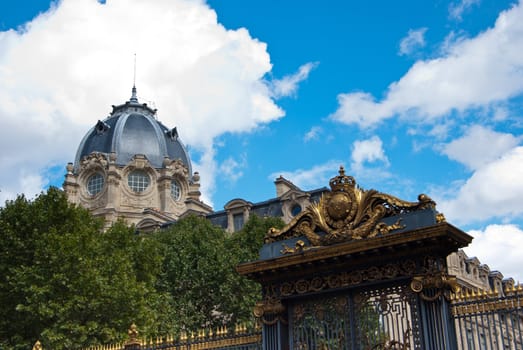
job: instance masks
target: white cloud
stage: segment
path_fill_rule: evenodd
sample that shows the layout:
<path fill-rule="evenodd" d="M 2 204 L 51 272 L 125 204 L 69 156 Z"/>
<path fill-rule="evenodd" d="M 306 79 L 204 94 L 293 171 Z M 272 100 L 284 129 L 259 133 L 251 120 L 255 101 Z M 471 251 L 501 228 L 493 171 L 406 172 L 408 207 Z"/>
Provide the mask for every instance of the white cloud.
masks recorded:
<path fill-rule="evenodd" d="M 239 161 L 238 161 L 231 157 L 228 158 L 223 161 L 219 168 L 220 177 L 230 182 L 234 183 L 244 175 L 242 169 L 246 168 L 247 163 L 245 154 L 242 154 Z"/>
<path fill-rule="evenodd" d="M 460 0 L 460 1 L 452 3 L 449 4 L 449 18 L 456 20 L 461 20 L 464 12 L 472 7 L 472 6 L 480 3 L 480 0 Z"/>
<path fill-rule="evenodd" d="M 383 144 L 381 139 L 377 136 L 370 137 L 372 138 L 366 140 L 356 141 L 353 144 L 353 148 L 351 156 L 352 162 L 351 168 L 355 170 L 359 170 L 366 164 L 380 162 L 388 167 L 389 162 L 387 157 L 383 149 Z"/>
<path fill-rule="evenodd" d="M 281 176 L 290 181 L 300 188 L 307 190 L 326 186 L 331 178 L 338 175 L 339 168 L 343 165 L 343 162 L 336 160 L 330 160 L 328 162 L 314 166 L 310 169 L 298 169 L 294 171 L 285 171 L 275 172 L 269 175 L 269 179 L 273 180 Z"/>
<path fill-rule="evenodd" d="M 523 214 L 523 207 L 520 202 L 523 195 L 523 152 L 523 146 L 519 146 L 510 150 L 500 157 L 476 170 L 470 178 L 459 186 L 451 196 L 437 200 L 439 208 L 451 222 L 460 223 L 482 222 L 494 218 L 509 218 Z"/>
<path fill-rule="evenodd" d="M 443 55 L 444 56 L 449 54 L 453 49 L 456 46 L 461 42 L 467 40 L 467 33 L 463 31 L 457 31 L 459 32 L 451 31 L 444 39 L 440 46 L 439 50 L 442 56 Z"/>
<path fill-rule="evenodd" d="M 120 104 L 129 99 L 133 75 L 133 53 L 137 54 L 137 84 L 140 101 L 153 100 L 158 111 L 158 119 L 168 126 L 177 126 L 182 140 L 203 154 L 197 169 L 202 173 L 202 192 L 208 197 L 212 192 L 215 173 L 213 139 L 226 132 L 245 132 L 282 117 L 284 113 L 274 102 L 272 93 L 263 78 L 272 69 L 266 44 L 252 38 L 245 29 L 228 30 L 218 23 L 216 13 L 202 1 L 172 0 L 157 0 L 152 3 L 135 0 L 114 0 L 101 4 L 95 0 L 62 0 L 51 10 L 40 15 L 19 31 L 11 30 L 0 33 L 0 118 L 2 125 L 0 132 L 0 149 L 10 151 L 0 153 L 0 163 L 5 170 L 0 175 L 2 204 L 9 194 L 25 192 L 20 180 L 25 174 L 38 174 L 50 164 L 65 164 L 73 160 L 76 149 L 82 137 L 96 121 L 108 115 L 111 104 Z"/>
<path fill-rule="evenodd" d="M 499 106 L 495 108 L 493 114 L 493 120 L 496 121 L 502 121 L 506 120 L 509 116 L 510 113 L 509 112 L 507 108 L 502 106 Z"/>
<path fill-rule="evenodd" d="M 519 144 L 520 140 L 511 134 L 496 132 L 490 129 L 480 125 L 474 125 L 467 130 L 464 136 L 449 143 L 443 146 L 442 152 L 450 158 L 463 164 L 472 170 L 478 169 L 494 161 Z"/>
<path fill-rule="evenodd" d="M 349 167 L 346 167 L 346 174 L 371 182 L 378 180 L 382 181 L 386 178 L 390 178 L 392 176 L 383 169 L 389 166 L 389 162 L 383 150 L 381 138 L 374 136 L 367 140 L 355 141 L 352 148 L 351 163 Z M 269 179 L 273 180 L 281 175 L 292 182 L 301 189 L 307 190 L 326 186 L 331 178 L 338 175 L 339 168 L 347 162 L 339 160 L 330 160 L 324 163 L 316 165 L 309 169 L 297 169 L 293 171 L 281 171 L 270 174 Z"/>
<path fill-rule="evenodd" d="M 307 79 L 311 70 L 317 67 L 319 63 L 317 62 L 309 62 L 301 66 L 296 73 L 289 75 L 285 76 L 281 79 L 275 79 L 270 82 L 271 90 L 274 97 L 278 98 L 290 96 L 296 96 L 297 91 L 299 83 Z"/>
<path fill-rule="evenodd" d="M 415 29 L 409 29 L 407 36 L 403 38 L 400 42 L 399 47 L 399 55 L 409 55 L 413 53 L 416 49 L 421 48 L 425 46 L 425 40 L 424 36 L 428 28 L 425 27 L 414 30 Z"/>
<path fill-rule="evenodd" d="M 317 126 L 313 126 L 304 136 L 304 142 L 308 142 L 309 141 L 318 139 L 323 130 L 321 127 Z"/>
<path fill-rule="evenodd" d="M 490 269 L 502 272 L 505 278 L 511 277 L 518 281 L 523 281 L 523 274 L 520 267 L 523 266 L 523 256 L 518 248 L 523 246 L 523 230 L 515 225 L 508 224 L 506 225 L 489 225 L 483 230 L 471 230 L 469 232 L 474 238 L 470 246 L 464 249 L 469 258 L 475 256 L 483 263 L 489 265 Z"/>
<path fill-rule="evenodd" d="M 433 123 L 453 111 L 461 112 L 482 106 L 488 106 L 520 95 L 523 91 L 523 20 L 523 4 L 519 3 L 499 15 L 494 27 L 483 32 L 473 38 L 461 40 L 450 44 L 445 55 L 429 60 L 416 62 L 400 80 L 391 84 L 382 100 L 378 101 L 369 93 L 361 92 L 338 94 L 339 109 L 331 115 L 332 119 L 349 124 L 357 124 L 362 127 L 371 127 L 388 118 L 398 115 L 405 119 L 420 123 Z"/>
<path fill-rule="evenodd" d="M 218 170 L 218 166 L 215 158 L 216 152 L 215 148 L 211 147 L 203 152 L 200 157 L 199 161 L 192 160 L 193 171 L 199 172 L 201 180 L 206 180 L 206 182 L 201 184 L 203 188 L 210 189 L 214 189 L 216 181 L 215 176 Z M 207 204 L 213 206 L 213 203 L 211 195 L 211 191 L 207 190 L 201 191 L 201 200 Z"/>
<path fill-rule="evenodd" d="M 1 206 L 2 204 L 2 207 L 6 200 L 10 199 L 14 199 L 18 194 L 24 194 L 26 198 L 31 199 L 35 198 L 41 191 L 45 183 L 44 179 L 42 175 L 38 174 L 27 173 L 24 169 L 19 172 L 20 175 L 16 182 L 17 188 L 20 190 L 17 192 L 13 192 L 11 188 L 0 188 L 0 198 L 2 198 Z"/>
<path fill-rule="evenodd" d="M 445 139 L 447 138 L 450 132 L 455 125 L 452 121 L 441 121 L 443 122 L 433 125 L 431 125 L 431 129 L 428 131 L 428 135 L 440 140 Z"/>

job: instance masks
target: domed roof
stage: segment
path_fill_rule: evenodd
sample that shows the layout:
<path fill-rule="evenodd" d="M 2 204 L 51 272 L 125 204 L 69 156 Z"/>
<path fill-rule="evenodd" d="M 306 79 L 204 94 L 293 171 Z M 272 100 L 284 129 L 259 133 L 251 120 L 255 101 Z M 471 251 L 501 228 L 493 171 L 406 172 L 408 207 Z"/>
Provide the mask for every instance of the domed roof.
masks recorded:
<path fill-rule="evenodd" d="M 144 154 L 154 168 L 162 168 L 164 158 L 168 157 L 173 160 L 180 159 L 187 167 L 190 175 L 192 172 L 190 160 L 184 145 L 179 139 L 176 128 L 169 129 L 156 119 L 156 111 L 144 104 L 140 104 L 136 96 L 136 89 L 134 86 L 131 99 L 122 105 L 114 106 L 110 116 L 103 121 L 99 120 L 88 132 L 82 140 L 78 149 L 75 160 L 75 172 L 78 171 L 80 160 L 93 152 L 99 152 L 107 155 L 112 152 L 116 152 L 116 164 L 122 166 L 127 165 L 135 154 Z"/>

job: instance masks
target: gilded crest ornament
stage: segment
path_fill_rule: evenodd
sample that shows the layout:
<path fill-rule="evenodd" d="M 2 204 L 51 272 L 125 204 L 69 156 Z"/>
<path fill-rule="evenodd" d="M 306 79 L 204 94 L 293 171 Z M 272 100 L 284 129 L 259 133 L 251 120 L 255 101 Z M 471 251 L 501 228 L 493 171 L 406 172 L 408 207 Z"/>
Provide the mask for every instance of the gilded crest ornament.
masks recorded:
<path fill-rule="evenodd" d="M 387 224 L 381 220 L 384 218 L 417 210 L 429 208 L 435 208 L 435 201 L 423 194 L 418 195 L 418 202 L 409 202 L 375 190 L 364 190 L 359 187 L 353 177 L 345 175 L 344 167 L 340 167 L 339 175 L 331 179 L 329 183 L 331 190 L 323 194 L 319 202 L 310 206 L 304 211 L 295 217 L 290 223 L 280 230 L 271 228 L 265 238 L 266 243 L 297 237 L 305 236 L 312 246 L 321 246 L 334 244 L 350 240 L 357 240 L 385 234 L 405 227 L 401 222 L 401 217 L 394 224 Z M 285 253 L 294 253 L 305 249 L 285 249 Z"/>

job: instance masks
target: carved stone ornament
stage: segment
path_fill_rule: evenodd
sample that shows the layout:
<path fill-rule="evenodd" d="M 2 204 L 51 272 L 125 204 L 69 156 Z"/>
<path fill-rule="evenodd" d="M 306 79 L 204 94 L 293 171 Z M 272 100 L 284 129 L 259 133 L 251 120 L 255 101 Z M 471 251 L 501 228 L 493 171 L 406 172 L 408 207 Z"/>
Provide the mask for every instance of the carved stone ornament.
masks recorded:
<path fill-rule="evenodd" d="M 100 167 L 104 169 L 107 167 L 108 163 L 107 157 L 103 154 L 98 152 L 94 152 L 82 158 L 80 162 L 80 167 L 82 170 L 96 167 Z"/>
<path fill-rule="evenodd" d="M 129 167 L 132 169 L 144 169 L 151 166 L 149 161 L 145 155 L 141 154 L 137 154 L 132 157 Z"/>
<path fill-rule="evenodd" d="M 271 228 L 264 239 L 266 243 L 288 239 L 294 237 L 306 236 L 312 246 L 325 246 L 351 240 L 363 239 L 385 234 L 405 227 L 400 219 L 390 226 L 381 221 L 383 218 L 423 209 L 435 207 L 435 201 L 423 194 L 418 195 L 418 202 L 407 202 L 390 195 L 373 190 L 364 190 L 357 186 L 353 177 L 345 175 L 344 167 L 340 167 L 339 175 L 330 180 L 331 190 L 323 194 L 319 202 L 311 205 L 304 211 L 295 217 L 290 223 L 280 230 Z"/>
<path fill-rule="evenodd" d="M 183 178 L 187 178 L 189 174 L 188 169 L 185 165 L 180 159 L 172 160 L 166 157 L 164 160 L 163 164 L 165 168 L 173 170 L 172 174 L 181 176 Z"/>

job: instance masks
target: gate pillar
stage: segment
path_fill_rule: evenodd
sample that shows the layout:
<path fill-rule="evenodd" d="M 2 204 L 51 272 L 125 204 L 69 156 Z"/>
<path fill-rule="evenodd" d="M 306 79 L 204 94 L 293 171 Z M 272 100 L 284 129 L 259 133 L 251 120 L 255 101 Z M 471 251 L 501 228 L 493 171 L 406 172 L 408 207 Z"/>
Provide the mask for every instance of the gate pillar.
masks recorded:
<path fill-rule="evenodd" d="M 288 321 L 286 308 L 281 301 L 277 298 L 269 291 L 264 291 L 263 296 L 263 301 L 257 303 L 253 311 L 256 318 L 259 319 L 263 326 L 262 331 L 262 348 L 268 350 L 284 350 L 288 349 Z"/>
<path fill-rule="evenodd" d="M 457 342 L 455 326 L 450 314 L 450 306 L 447 300 L 441 297 L 436 300 L 430 301 L 421 300 L 421 313 L 423 329 L 423 349 L 457 350 Z"/>
<path fill-rule="evenodd" d="M 320 202 L 309 206 L 281 230 L 271 229 L 267 234 L 258 260 L 241 264 L 237 267 L 239 273 L 259 282 L 262 286 L 262 298 L 253 311 L 263 324 L 263 348 L 273 350 L 298 349 L 432 349 L 456 349 L 454 323 L 449 320 L 449 305 L 446 298 L 455 286 L 455 277 L 447 275 L 446 256 L 471 243 L 472 237 L 446 222 L 442 214 L 436 211 L 434 202 L 427 195 L 418 195 L 418 202 L 410 202 L 373 190 L 363 190 L 340 168 L 339 175 L 330 180 L 331 190 L 324 193 Z"/>
<path fill-rule="evenodd" d="M 413 277 L 410 287 L 412 291 L 417 293 L 420 305 L 424 349 L 446 349 L 453 350 L 457 349 L 457 340 L 455 326 L 451 315 L 450 296 L 458 293 L 460 288 L 455 277 L 446 274 L 446 265 L 441 267 L 438 263 L 434 262 L 434 266 L 423 275 Z"/>

